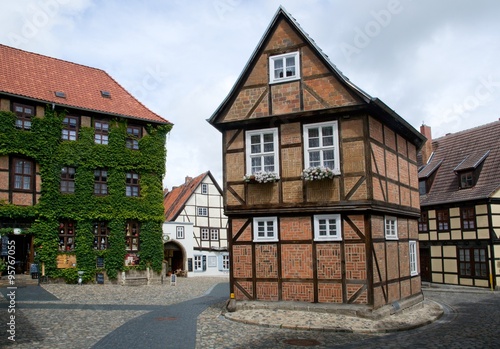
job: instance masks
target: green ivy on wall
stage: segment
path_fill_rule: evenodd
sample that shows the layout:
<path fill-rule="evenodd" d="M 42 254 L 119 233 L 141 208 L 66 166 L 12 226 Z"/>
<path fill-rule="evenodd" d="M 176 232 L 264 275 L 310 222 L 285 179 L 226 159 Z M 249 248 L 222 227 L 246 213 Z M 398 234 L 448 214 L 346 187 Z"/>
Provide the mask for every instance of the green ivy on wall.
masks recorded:
<path fill-rule="evenodd" d="M 128 220 L 140 221 L 140 269 L 151 268 L 156 271 L 161 271 L 163 256 L 162 234 L 163 214 L 163 194 L 162 179 L 164 175 L 166 154 L 165 138 L 173 125 L 146 125 L 147 134 L 139 140 L 139 150 L 126 149 L 126 121 L 122 119 L 112 119 L 110 125 L 108 145 L 94 144 L 94 129 L 90 127 L 80 127 L 77 141 L 61 141 L 63 113 L 57 113 L 47 107 L 44 118 L 33 118 L 31 131 L 20 130 L 15 127 L 16 116 L 10 112 L 0 111 L 0 156 L 14 154 L 31 158 L 38 164 L 41 178 L 41 196 L 36 206 L 22 207 L 0 201 L 0 218 L 22 219 L 34 222 L 29 230 L 34 236 L 34 244 L 38 261 L 45 263 L 45 274 L 50 277 L 63 277 L 69 282 L 77 282 L 77 270 L 84 270 L 84 280 L 92 280 L 97 270 L 96 257 L 104 257 L 106 272 L 110 278 L 116 278 L 118 271 L 124 270 L 124 259 L 126 254 L 125 237 L 125 227 Z M 58 269 L 56 263 L 58 254 L 59 224 L 63 220 L 75 221 L 75 250 L 67 253 L 76 255 L 77 269 Z M 106 221 L 110 230 L 107 250 L 93 250 L 93 224 L 98 221 Z M 76 167 L 75 194 L 60 194 L 61 169 L 65 166 Z M 94 171 L 98 168 L 107 168 L 108 196 L 94 196 Z M 140 174 L 140 197 L 125 197 L 125 174 L 130 171 Z"/>

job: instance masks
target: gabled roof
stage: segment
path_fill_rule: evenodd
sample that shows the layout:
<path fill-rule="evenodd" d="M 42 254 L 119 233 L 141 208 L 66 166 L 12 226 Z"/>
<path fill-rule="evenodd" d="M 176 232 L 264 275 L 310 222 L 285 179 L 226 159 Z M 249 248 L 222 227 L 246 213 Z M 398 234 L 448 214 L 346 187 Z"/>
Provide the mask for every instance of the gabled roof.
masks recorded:
<path fill-rule="evenodd" d="M 475 200 L 488 199 L 500 189 L 500 121 L 491 123 L 445 136 L 434 140 L 432 144 L 434 155 L 431 163 L 441 163 L 431 188 L 427 195 L 421 196 L 421 206 L 460 202 Z M 474 186 L 470 188 L 460 189 L 458 171 L 477 169 L 479 176 Z M 426 171 L 426 167 L 419 172 Z M 418 178 L 422 178 L 421 173 Z"/>
<path fill-rule="evenodd" d="M 259 56 L 264 49 L 273 32 L 281 20 L 285 20 L 310 47 L 316 54 L 326 67 L 328 67 L 341 84 L 360 98 L 382 122 L 388 122 L 392 124 L 397 131 L 404 135 L 419 148 L 424 144 L 425 138 L 399 115 L 380 100 L 371 96 L 354 84 L 331 62 L 326 54 L 321 50 L 310 36 L 304 31 L 296 20 L 287 12 L 283 6 L 279 7 L 268 27 L 250 57 L 248 61 L 233 87 L 221 104 L 207 121 L 215 127 L 219 129 L 220 125 L 218 118 L 233 100 L 243 85 L 246 78 L 255 64 Z"/>
<path fill-rule="evenodd" d="M 427 164 L 421 169 L 420 170 L 418 174 L 419 179 L 423 179 L 427 178 L 433 174 L 439 167 L 442 164 L 443 160 L 435 160 L 433 157 L 432 161 Z"/>
<path fill-rule="evenodd" d="M 177 218 L 184 208 L 187 202 L 207 176 L 209 177 L 221 195 L 222 195 L 222 190 L 218 185 L 215 179 L 212 175 L 210 171 L 207 171 L 194 178 L 186 180 L 184 184 L 174 188 L 164 196 L 163 204 L 164 208 L 165 221 L 173 221 Z"/>
<path fill-rule="evenodd" d="M 169 122 L 143 105 L 104 71 L 70 62 L 21 50 L 0 44 L 0 94 L 4 94 L 29 99 L 43 103 L 101 113 L 163 124 L 168 124 Z M 62 92 L 66 97 L 56 97 L 56 92 Z"/>

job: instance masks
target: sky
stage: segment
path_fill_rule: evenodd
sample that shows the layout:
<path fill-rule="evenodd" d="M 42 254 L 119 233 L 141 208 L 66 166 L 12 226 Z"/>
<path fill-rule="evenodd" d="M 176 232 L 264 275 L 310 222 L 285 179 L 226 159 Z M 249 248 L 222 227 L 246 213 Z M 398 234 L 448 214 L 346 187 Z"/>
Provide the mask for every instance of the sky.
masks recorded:
<path fill-rule="evenodd" d="M 235 83 L 280 5 L 289 12 L 343 74 L 352 82 L 373 97 L 377 97 L 418 130 L 423 123 L 430 126 L 434 138 L 500 120 L 500 1 L 490 0 L 280 0 L 135 0 L 17 0 L 3 2 L 0 17 L 0 43 L 25 50 L 104 70 L 151 110 L 175 124 L 166 141 L 167 152 L 166 173 L 163 183 L 166 189 L 183 184 L 186 176 L 194 177 L 209 170 L 222 186 L 222 135 L 206 121 L 223 101 Z"/>

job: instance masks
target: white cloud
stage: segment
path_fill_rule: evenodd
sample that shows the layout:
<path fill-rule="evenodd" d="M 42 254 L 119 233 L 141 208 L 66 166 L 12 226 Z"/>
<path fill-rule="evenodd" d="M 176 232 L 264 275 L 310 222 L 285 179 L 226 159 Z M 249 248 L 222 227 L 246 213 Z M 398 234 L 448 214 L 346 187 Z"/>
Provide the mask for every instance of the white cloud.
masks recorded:
<path fill-rule="evenodd" d="M 167 173 L 164 183 L 168 188 L 183 183 L 185 175 L 194 176 L 209 170 L 221 181 L 221 135 L 206 122 L 225 97 L 241 72 L 280 4 L 286 8 L 331 60 L 350 80 L 373 96 L 381 99 L 417 129 L 423 121 L 432 127 L 434 137 L 498 120 L 500 101 L 500 77 L 498 35 L 500 24 L 496 17 L 500 9 L 500 2 L 489 0 L 470 1 L 460 0 L 365 0 L 356 2 L 317 0 L 312 1 L 290 0 L 135 1 L 59 0 L 19 0 L 3 2 L 0 17 L 0 43 L 102 69 L 103 69 L 151 109 L 175 124 L 167 142 Z M 348 45 L 354 46 L 358 50 L 348 58 L 342 48 Z M 365 34 L 365 44 L 356 46 L 356 34 L 359 40 Z"/>

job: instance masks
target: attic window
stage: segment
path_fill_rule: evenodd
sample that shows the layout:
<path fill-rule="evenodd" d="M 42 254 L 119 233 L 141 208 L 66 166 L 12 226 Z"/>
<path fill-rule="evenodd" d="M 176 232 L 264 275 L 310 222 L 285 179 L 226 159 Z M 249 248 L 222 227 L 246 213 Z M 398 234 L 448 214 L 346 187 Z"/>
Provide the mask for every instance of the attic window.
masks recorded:
<path fill-rule="evenodd" d="M 66 94 L 64 92 L 60 91 L 55 91 L 55 96 L 61 98 L 66 98 Z"/>
<path fill-rule="evenodd" d="M 284 81 L 294 80 L 300 78 L 299 51 L 293 52 L 269 57 L 269 69 L 270 83 L 276 83 Z"/>
<path fill-rule="evenodd" d="M 100 93 L 101 91 L 101 96 L 104 98 L 111 98 L 111 96 L 110 92 L 105 90 L 101 90 Z"/>
<path fill-rule="evenodd" d="M 464 189 L 473 187 L 477 182 L 482 166 L 490 151 L 489 150 L 485 152 L 480 151 L 476 152 L 469 155 L 457 166 L 454 168 L 455 173 L 459 178 L 459 188 Z"/>

